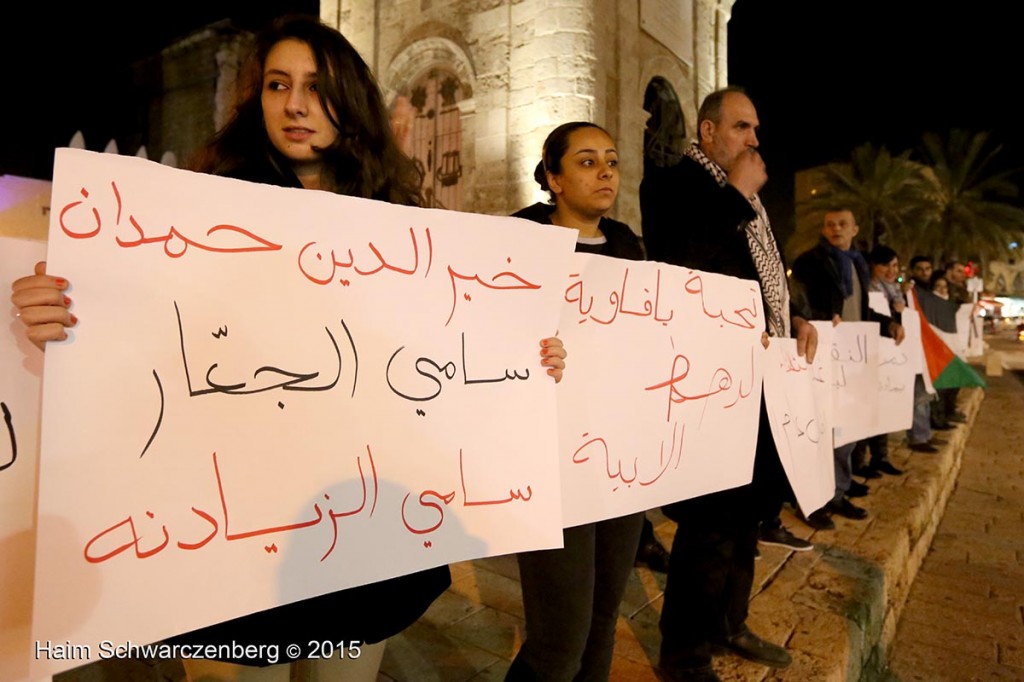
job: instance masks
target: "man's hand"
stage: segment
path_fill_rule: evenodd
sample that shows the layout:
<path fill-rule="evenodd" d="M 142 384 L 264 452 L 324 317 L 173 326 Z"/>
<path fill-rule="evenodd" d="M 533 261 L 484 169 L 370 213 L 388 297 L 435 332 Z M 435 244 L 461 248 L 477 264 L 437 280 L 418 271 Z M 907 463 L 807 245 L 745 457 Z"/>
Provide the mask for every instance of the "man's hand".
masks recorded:
<path fill-rule="evenodd" d="M 816 353 L 818 340 L 816 328 L 809 322 L 805 319 L 800 317 L 792 317 L 792 325 L 796 333 L 798 355 L 805 357 L 808 364 L 812 364 Z"/>
<path fill-rule="evenodd" d="M 734 161 L 728 173 L 728 183 L 735 187 L 743 196 L 748 198 L 757 193 L 767 181 L 767 176 L 764 162 L 756 148 L 749 148 Z"/>
<path fill-rule="evenodd" d="M 897 346 L 901 344 L 905 337 L 905 332 L 904 328 L 900 323 L 892 322 L 889 326 L 890 335 L 894 339 Z"/>

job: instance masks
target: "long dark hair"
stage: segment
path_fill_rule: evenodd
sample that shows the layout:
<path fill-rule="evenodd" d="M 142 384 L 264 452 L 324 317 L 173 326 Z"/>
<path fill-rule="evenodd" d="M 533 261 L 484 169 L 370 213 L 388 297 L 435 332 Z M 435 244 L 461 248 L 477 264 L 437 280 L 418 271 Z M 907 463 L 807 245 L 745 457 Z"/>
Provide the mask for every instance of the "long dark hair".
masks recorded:
<path fill-rule="evenodd" d="M 317 65 L 317 94 L 325 114 L 339 132 L 336 142 L 323 150 L 322 186 L 340 194 L 377 199 L 405 205 L 423 205 L 420 189 L 421 177 L 412 160 L 401 151 L 396 142 L 378 85 L 369 68 L 348 40 L 313 16 L 287 15 L 276 20 L 257 36 L 254 48 L 239 82 L 236 109 L 232 118 L 197 155 L 191 166 L 197 171 L 229 176 L 252 164 L 255 156 L 268 161 L 279 170 L 288 167 L 288 162 L 271 144 L 264 127 L 261 100 L 264 64 L 271 49 L 284 39 L 297 39 L 310 47 Z"/>
<path fill-rule="evenodd" d="M 602 127 L 590 122 L 580 121 L 575 121 L 560 125 L 550 132 L 545 140 L 542 150 L 542 158 L 535 168 L 534 173 L 534 179 L 544 191 L 549 192 L 551 203 L 555 203 L 556 195 L 551 189 L 547 180 L 546 171 L 554 175 L 558 175 L 562 172 L 561 161 L 569 147 L 569 139 L 572 133 L 582 128 L 594 128 L 603 132 L 610 137 L 609 133 Z"/>

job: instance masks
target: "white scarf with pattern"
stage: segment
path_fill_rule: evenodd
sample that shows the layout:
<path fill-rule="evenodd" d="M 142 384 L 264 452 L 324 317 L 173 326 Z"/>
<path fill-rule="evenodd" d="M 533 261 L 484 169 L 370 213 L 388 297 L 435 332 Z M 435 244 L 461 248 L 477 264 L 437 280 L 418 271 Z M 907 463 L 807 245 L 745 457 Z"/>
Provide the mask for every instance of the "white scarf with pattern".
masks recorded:
<path fill-rule="evenodd" d="M 782 258 L 770 226 L 769 218 L 759 197 L 756 193 L 747 199 L 757 215 L 755 219 L 737 227 L 745 232 L 751 255 L 759 275 L 767 317 L 769 335 L 776 337 L 790 337 L 790 300 Z M 720 166 L 704 154 L 695 140 L 684 153 L 710 173 L 722 188 L 727 184 L 728 176 Z"/>

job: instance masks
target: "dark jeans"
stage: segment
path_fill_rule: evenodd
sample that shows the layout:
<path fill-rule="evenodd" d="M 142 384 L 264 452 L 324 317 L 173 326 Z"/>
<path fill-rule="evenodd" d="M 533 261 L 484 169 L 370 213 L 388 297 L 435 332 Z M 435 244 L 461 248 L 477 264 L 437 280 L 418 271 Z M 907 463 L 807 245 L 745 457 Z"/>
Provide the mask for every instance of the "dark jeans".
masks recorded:
<path fill-rule="evenodd" d="M 946 389 L 938 389 L 935 397 L 931 405 L 931 422 L 933 427 L 937 427 L 944 428 L 949 426 L 950 422 L 950 417 L 956 413 L 959 388 L 948 388 Z"/>
<path fill-rule="evenodd" d="M 564 548 L 517 554 L 526 620 L 526 638 L 506 676 L 507 681 L 524 682 L 538 680 L 546 682 L 607 682 L 610 673 L 618 611 L 635 559 L 645 513 L 641 512 L 622 517 L 564 529 Z"/>
<path fill-rule="evenodd" d="M 742 632 L 748 613 L 748 604 L 754 573 L 754 560 L 759 522 L 777 516 L 783 499 L 789 494 L 789 487 L 771 436 L 763 401 L 752 483 L 747 485 L 679 502 L 664 508 L 666 515 L 679 523 L 672 549 L 660 623 L 662 664 L 677 667 L 697 667 L 711 662 L 710 644 Z"/>

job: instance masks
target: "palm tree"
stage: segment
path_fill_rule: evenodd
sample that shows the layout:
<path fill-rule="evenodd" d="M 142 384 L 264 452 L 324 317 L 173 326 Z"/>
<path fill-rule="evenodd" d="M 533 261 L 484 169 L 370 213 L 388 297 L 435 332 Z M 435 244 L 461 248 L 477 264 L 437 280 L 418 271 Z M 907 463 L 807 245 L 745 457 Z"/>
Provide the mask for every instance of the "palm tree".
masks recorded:
<path fill-rule="evenodd" d="M 817 240 L 824 213 L 833 208 L 847 208 L 855 214 L 861 229 L 859 240 L 869 249 L 882 242 L 902 253 L 907 253 L 909 237 L 933 221 L 936 216 L 935 205 L 930 195 L 934 192 L 934 184 L 927 179 L 924 165 L 911 160 L 909 151 L 894 155 L 885 148 L 866 143 L 853 149 L 849 162 L 828 164 L 822 168 L 809 197 L 797 203 L 798 227 L 788 244 L 787 253 L 791 257 L 811 247 Z"/>
<path fill-rule="evenodd" d="M 919 236 L 915 248 L 924 253 L 965 258 L 978 258 L 984 263 L 989 259 L 1009 255 L 1010 242 L 1024 242 L 1024 211 L 1016 201 L 1020 192 L 1013 178 L 1021 169 L 999 169 L 997 165 L 1002 146 L 990 142 L 990 133 L 952 130 L 945 139 L 931 132 L 923 137 L 923 154 L 932 171 L 933 196 L 937 213 L 934 227 Z"/>

